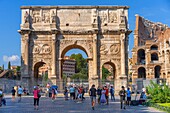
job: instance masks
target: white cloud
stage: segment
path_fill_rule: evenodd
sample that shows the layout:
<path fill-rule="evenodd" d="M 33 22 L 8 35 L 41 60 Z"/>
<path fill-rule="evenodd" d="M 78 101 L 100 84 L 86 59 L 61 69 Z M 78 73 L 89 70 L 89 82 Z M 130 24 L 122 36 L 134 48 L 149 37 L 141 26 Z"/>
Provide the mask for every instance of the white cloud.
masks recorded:
<path fill-rule="evenodd" d="M 18 62 L 20 59 L 18 55 L 6 56 L 5 54 L 3 57 L 3 61 L 6 62 L 10 62 L 8 61 L 13 62 Z"/>

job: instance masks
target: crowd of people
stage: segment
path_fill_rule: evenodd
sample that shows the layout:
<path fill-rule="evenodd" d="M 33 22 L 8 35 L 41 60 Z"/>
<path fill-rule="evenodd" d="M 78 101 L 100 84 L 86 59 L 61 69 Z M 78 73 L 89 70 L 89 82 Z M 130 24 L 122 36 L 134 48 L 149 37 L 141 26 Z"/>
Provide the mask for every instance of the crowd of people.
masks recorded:
<path fill-rule="evenodd" d="M 89 94 L 91 102 L 92 109 L 94 110 L 96 102 L 97 99 L 98 104 L 103 105 L 109 105 L 109 95 L 111 100 L 111 101 L 115 101 L 115 90 L 113 86 L 108 86 L 106 85 L 102 86 L 98 86 L 98 88 L 95 88 L 95 84 L 94 86 L 93 84 L 89 90 Z M 70 85 L 69 87 L 65 87 L 63 92 L 65 100 L 73 100 L 74 102 L 81 103 L 85 100 L 85 97 L 84 97 L 86 90 L 82 85 Z M 126 106 L 130 106 L 131 104 L 131 97 L 132 93 L 129 87 L 126 91 L 124 86 L 122 86 L 121 89 L 118 94 L 119 94 L 120 98 L 120 108 L 122 109 L 126 109 Z M 11 94 L 12 92 L 12 101 L 15 102 L 15 98 L 17 94 L 18 97 L 18 102 L 21 102 L 22 96 L 28 94 L 28 92 L 26 92 L 26 89 L 20 86 L 16 87 L 12 87 Z M 41 89 L 39 86 L 39 85 L 35 86 L 34 87 L 33 93 L 34 103 L 34 109 L 37 110 L 38 110 L 39 104 L 40 99 L 42 90 Z M 46 88 L 49 95 L 49 99 L 50 97 L 53 103 L 56 98 L 57 93 L 58 95 L 57 87 L 53 87 L 48 84 L 47 84 Z M 1 88 L 0 91 L 0 108 L 2 105 L 6 105 L 6 102 L 4 98 L 4 94 Z M 145 91 L 142 91 L 139 102 L 141 104 L 145 102 L 146 98 L 146 96 Z"/>

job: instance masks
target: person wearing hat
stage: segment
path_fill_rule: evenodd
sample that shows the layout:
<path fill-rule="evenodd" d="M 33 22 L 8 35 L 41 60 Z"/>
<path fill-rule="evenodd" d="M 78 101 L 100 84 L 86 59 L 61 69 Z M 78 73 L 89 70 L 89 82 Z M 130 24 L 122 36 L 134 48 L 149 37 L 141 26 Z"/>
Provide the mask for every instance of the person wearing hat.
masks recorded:
<path fill-rule="evenodd" d="M 120 99 L 121 109 L 123 108 L 126 109 L 125 106 L 125 100 L 126 94 L 125 87 L 124 86 L 120 87 L 122 88 L 119 92 Z"/>

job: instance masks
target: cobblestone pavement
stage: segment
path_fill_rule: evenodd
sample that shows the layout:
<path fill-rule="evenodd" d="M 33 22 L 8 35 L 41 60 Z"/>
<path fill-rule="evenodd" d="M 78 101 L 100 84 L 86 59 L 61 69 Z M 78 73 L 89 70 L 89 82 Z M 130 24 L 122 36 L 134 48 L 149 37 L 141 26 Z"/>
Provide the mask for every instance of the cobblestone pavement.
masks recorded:
<path fill-rule="evenodd" d="M 110 101 L 109 105 L 96 105 L 95 110 L 92 110 L 90 103 L 90 101 L 89 97 L 86 97 L 86 100 L 82 103 L 77 103 L 71 100 L 66 101 L 65 102 L 63 97 L 58 97 L 53 103 L 49 98 L 43 97 L 41 97 L 40 102 L 39 110 L 34 110 L 33 105 L 33 97 L 24 97 L 20 103 L 16 102 L 11 102 L 11 99 L 9 98 L 5 99 L 7 100 L 7 105 L 5 106 L 0 107 L 0 113 L 164 113 L 156 110 L 157 109 L 140 106 L 133 106 L 127 107 L 127 109 L 126 110 L 122 109 L 121 111 L 119 103 L 118 101 L 114 102 Z"/>

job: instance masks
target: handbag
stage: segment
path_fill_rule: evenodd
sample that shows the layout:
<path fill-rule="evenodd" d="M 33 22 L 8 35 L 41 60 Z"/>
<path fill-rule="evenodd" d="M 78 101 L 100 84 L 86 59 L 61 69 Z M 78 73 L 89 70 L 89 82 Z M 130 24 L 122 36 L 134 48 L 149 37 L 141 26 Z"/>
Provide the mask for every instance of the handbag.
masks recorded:
<path fill-rule="evenodd" d="M 41 96 L 40 92 L 37 91 L 38 95 L 38 98 L 42 97 Z"/>
<path fill-rule="evenodd" d="M 41 96 L 40 92 L 39 94 L 38 92 L 38 98 L 42 97 Z"/>

